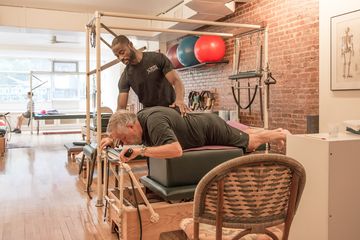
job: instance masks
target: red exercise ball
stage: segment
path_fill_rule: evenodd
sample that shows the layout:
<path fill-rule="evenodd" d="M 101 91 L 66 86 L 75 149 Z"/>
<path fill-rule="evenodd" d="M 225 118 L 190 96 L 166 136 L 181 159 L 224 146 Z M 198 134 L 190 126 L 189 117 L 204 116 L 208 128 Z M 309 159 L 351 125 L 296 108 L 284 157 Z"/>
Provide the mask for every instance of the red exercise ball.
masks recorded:
<path fill-rule="evenodd" d="M 177 52 L 178 44 L 173 45 L 171 48 L 169 48 L 166 54 L 169 59 L 173 65 L 173 66 L 175 69 L 183 67 L 183 66 L 179 61 L 177 56 Z"/>
<path fill-rule="evenodd" d="M 196 42 L 194 48 L 195 57 L 196 57 L 198 61 L 202 63 L 207 62 L 215 62 L 219 61 L 224 57 L 225 53 L 225 43 L 223 39 L 221 37 L 217 36 L 201 36 Z"/>

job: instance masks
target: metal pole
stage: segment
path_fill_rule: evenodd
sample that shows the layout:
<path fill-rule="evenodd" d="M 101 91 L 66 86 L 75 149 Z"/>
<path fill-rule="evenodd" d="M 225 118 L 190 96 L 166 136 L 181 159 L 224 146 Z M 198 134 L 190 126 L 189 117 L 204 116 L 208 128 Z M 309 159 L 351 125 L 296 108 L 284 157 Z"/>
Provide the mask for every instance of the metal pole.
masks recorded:
<path fill-rule="evenodd" d="M 96 22 L 96 85 L 97 91 L 96 96 L 97 128 L 97 156 L 96 160 L 97 164 L 97 193 L 98 197 L 96 205 L 96 207 L 101 207 L 104 205 L 103 202 L 102 178 L 101 155 L 100 143 L 101 141 L 101 68 L 100 70 L 101 64 L 101 52 L 100 37 L 101 31 L 100 20 L 101 16 L 99 12 L 95 12 Z"/>
<path fill-rule="evenodd" d="M 247 35 L 251 35 L 255 33 L 264 31 L 266 29 L 264 28 L 259 28 L 257 29 L 251 30 L 243 33 L 237 34 L 236 33 L 236 37 L 243 37 Z"/>

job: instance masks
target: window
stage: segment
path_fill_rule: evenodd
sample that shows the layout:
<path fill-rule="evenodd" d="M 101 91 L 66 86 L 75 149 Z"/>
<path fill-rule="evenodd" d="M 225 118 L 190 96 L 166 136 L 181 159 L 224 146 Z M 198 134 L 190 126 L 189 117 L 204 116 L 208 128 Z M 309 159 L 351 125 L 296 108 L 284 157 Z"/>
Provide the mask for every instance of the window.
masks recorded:
<path fill-rule="evenodd" d="M 53 72 L 78 72 L 78 62 L 57 61 L 53 61 Z"/>
<path fill-rule="evenodd" d="M 58 109 L 62 111 L 84 111 L 85 101 L 86 97 L 85 94 L 86 74 L 77 72 L 79 68 L 85 68 L 74 61 L 52 61 L 49 59 L 27 59 L 5 58 L 0 58 L 0 112 L 10 111 L 13 112 L 21 112 L 26 109 L 27 93 L 30 89 L 30 72 L 34 72 L 32 79 L 32 86 L 34 95 L 35 111 L 54 109 Z"/>
<path fill-rule="evenodd" d="M 20 112 L 26 110 L 27 93 L 30 89 L 30 79 L 29 75 L 30 71 L 51 71 L 52 61 L 48 59 L 31 59 L 25 58 L 21 59 L 15 58 L 0 58 L 0 112 L 11 111 L 11 112 L 18 111 Z"/>

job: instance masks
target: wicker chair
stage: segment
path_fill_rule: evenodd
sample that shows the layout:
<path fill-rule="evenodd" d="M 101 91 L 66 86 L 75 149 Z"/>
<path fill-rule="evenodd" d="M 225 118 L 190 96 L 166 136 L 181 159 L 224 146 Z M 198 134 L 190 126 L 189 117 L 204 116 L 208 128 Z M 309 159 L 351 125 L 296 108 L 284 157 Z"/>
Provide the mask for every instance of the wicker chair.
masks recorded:
<path fill-rule="evenodd" d="M 288 240 L 289 230 L 303 191 L 305 183 L 305 171 L 302 165 L 293 159 L 283 155 L 275 154 L 254 154 L 233 159 L 221 164 L 209 172 L 199 183 L 196 189 L 194 199 L 194 221 L 193 229 L 194 239 L 199 239 L 199 224 L 203 223 L 217 226 L 213 232 L 218 240 L 227 238 L 223 236 L 223 229 L 231 229 L 232 234 L 230 239 L 262 239 L 259 234 L 265 234 L 276 240 Z M 270 230 L 279 225 L 284 226 L 279 237 Z M 214 235 L 208 239 L 215 239 Z"/>

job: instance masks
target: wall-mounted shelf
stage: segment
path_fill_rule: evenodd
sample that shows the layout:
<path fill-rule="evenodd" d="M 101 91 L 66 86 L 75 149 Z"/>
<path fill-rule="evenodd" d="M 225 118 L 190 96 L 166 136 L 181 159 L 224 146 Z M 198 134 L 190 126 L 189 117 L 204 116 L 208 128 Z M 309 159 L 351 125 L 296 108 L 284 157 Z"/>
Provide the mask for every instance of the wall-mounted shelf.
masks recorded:
<path fill-rule="evenodd" d="M 225 64 L 229 63 L 229 60 L 220 60 L 222 61 L 214 62 L 207 62 L 201 63 L 191 66 L 180 68 L 179 68 L 175 70 L 181 71 L 189 69 L 196 68 L 207 65 L 218 64 Z"/>
<path fill-rule="evenodd" d="M 257 71 L 248 71 L 244 72 L 239 72 L 238 74 L 232 75 L 229 76 L 229 79 L 232 80 L 244 79 L 251 78 L 257 78 L 257 77 L 261 78 L 263 74 Z"/>

